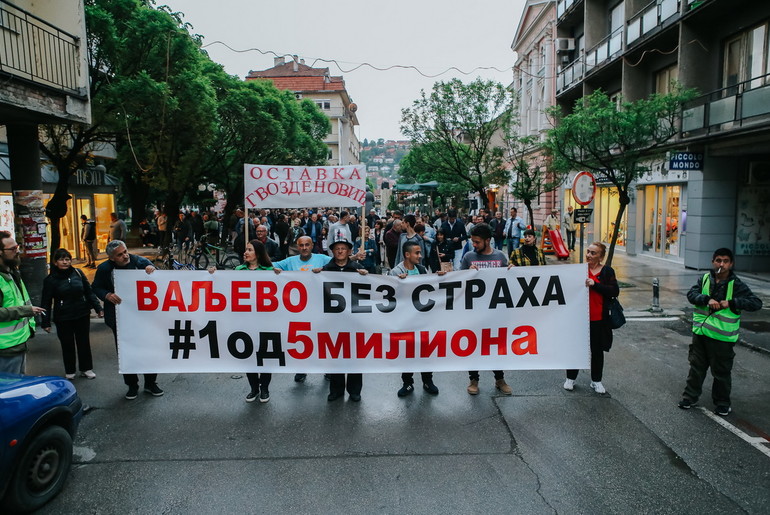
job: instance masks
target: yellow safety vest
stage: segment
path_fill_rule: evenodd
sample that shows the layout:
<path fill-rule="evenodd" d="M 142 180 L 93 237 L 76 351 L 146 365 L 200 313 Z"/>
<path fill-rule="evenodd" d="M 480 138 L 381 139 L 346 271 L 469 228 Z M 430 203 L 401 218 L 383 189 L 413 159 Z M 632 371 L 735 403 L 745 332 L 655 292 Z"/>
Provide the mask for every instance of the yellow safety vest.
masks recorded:
<path fill-rule="evenodd" d="M 697 306 L 696 304 L 693 315 L 693 325 L 692 329 L 693 333 L 706 336 L 717 340 L 729 342 L 737 342 L 739 335 L 740 315 L 735 313 L 729 308 L 719 310 L 711 313 L 708 306 Z M 706 273 L 703 278 L 701 294 L 706 295 L 710 295 L 710 273 Z M 734 280 L 730 280 L 727 287 L 726 301 L 731 301 L 733 296 L 733 286 Z"/>
<path fill-rule="evenodd" d="M 0 322 L 0 349 L 10 348 L 25 342 L 30 338 L 31 330 L 35 328 L 35 322 L 33 317 L 24 317 L 20 319 Z M 0 292 L 2 292 L 3 298 L 2 307 L 8 307 L 24 305 L 32 305 L 26 288 L 22 281 L 20 290 L 12 277 L 9 281 L 0 276 Z"/>

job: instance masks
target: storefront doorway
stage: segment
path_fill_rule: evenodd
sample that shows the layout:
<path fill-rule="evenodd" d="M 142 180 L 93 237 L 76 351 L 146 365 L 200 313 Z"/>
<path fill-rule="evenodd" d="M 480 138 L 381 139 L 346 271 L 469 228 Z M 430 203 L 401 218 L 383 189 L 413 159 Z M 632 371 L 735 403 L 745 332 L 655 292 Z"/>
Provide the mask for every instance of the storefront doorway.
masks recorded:
<path fill-rule="evenodd" d="M 642 235 L 642 252 L 668 258 L 681 259 L 684 247 L 682 238 L 685 233 L 686 207 L 684 202 L 686 185 L 680 184 L 673 185 L 650 185 L 638 190 L 639 199 L 642 203 L 643 220 Z"/>
<path fill-rule="evenodd" d="M 595 201 L 596 211 L 595 223 L 598 228 L 599 240 L 608 244 L 611 242 L 615 227 L 617 214 L 620 207 L 619 196 L 616 187 L 603 187 L 598 189 Z M 626 244 L 627 230 L 628 206 L 626 208 L 621 219 L 616 243 L 616 247 L 625 248 Z"/>

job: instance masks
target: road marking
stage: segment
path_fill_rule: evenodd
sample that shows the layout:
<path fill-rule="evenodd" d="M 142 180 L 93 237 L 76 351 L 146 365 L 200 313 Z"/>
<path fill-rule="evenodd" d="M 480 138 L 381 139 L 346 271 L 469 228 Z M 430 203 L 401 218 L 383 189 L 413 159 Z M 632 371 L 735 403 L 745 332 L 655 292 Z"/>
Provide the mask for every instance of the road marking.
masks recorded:
<path fill-rule="evenodd" d="M 764 437 L 754 437 L 750 436 L 746 433 L 730 423 L 724 418 L 703 407 L 699 407 L 707 416 L 761 452 L 770 458 L 770 447 L 768 447 L 764 444 L 770 443 Z"/>
<path fill-rule="evenodd" d="M 654 322 L 673 321 L 680 320 L 680 317 L 638 317 L 634 318 L 630 317 L 626 317 L 627 322 L 631 321 L 636 322 Z"/>

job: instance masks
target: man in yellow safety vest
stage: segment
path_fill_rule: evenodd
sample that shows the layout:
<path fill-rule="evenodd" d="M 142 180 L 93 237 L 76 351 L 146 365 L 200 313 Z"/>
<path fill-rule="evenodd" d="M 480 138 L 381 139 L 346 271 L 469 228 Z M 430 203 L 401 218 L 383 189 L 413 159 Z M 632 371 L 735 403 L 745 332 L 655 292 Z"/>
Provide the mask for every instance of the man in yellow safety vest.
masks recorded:
<path fill-rule="evenodd" d="M 0 297 L 0 364 L 0 372 L 16 374 L 23 374 L 25 370 L 25 360 L 27 348 L 26 342 L 34 333 L 35 323 L 34 316 L 45 312 L 43 308 L 32 306 L 29 295 L 19 273 L 19 246 L 12 235 L 7 231 L 0 231 Z"/>
<path fill-rule="evenodd" d="M 758 311 L 762 306 L 762 301 L 752 293 L 751 289 L 737 277 L 733 271 L 734 259 L 732 251 L 726 248 L 720 248 L 715 251 L 712 258 L 712 270 L 704 274 L 688 292 L 687 297 L 694 307 L 692 332 L 693 336 L 688 355 L 690 366 L 685 389 L 679 407 L 687 410 L 695 405 L 701 393 L 707 371 L 710 367 L 713 378 L 712 397 L 717 415 L 726 416 L 730 413 L 731 371 L 735 354 L 734 346 L 738 339 L 741 311 Z"/>

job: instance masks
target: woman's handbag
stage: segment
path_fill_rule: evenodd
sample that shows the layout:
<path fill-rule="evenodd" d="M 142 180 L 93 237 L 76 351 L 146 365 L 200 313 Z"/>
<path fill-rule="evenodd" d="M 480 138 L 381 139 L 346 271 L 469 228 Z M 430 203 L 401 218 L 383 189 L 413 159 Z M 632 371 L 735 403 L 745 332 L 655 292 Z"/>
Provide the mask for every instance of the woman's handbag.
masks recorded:
<path fill-rule="evenodd" d="M 623 326 L 626 322 L 626 320 L 623 312 L 623 308 L 617 298 L 612 298 L 609 302 L 609 324 L 612 329 L 618 329 Z"/>

